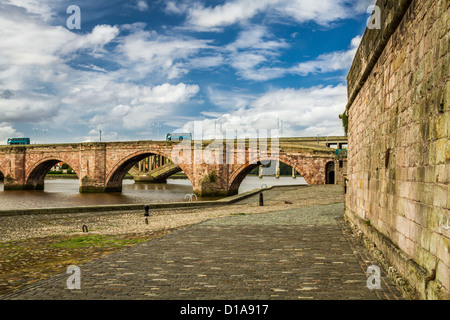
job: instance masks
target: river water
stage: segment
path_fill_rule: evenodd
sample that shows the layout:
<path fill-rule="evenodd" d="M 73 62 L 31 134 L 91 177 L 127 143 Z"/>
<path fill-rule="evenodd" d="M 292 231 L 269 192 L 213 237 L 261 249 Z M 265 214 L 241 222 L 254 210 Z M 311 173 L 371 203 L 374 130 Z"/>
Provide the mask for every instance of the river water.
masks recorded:
<path fill-rule="evenodd" d="M 54 178 L 45 180 L 45 187 L 43 191 L 3 191 L 3 182 L 0 182 L 0 210 L 13 209 L 34 208 L 64 207 L 98 205 L 125 204 L 153 203 L 158 202 L 177 202 L 186 201 L 186 194 L 192 194 L 193 189 L 189 180 L 185 179 L 168 179 L 166 184 L 156 184 L 136 183 L 132 180 L 123 180 L 123 193 L 80 194 L 78 190 L 79 186 L 79 179 L 63 179 Z M 300 177 L 294 179 L 290 177 L 281 177 L 277 179 L 271 176 L 266 176 L 261 179 L 256 176 L 247 176 L 240 186 L 239 193 L 241 193 L 262 187 L 263 183 L 268 186 L 279 185 L 291 185 L 306 184 L 305 180 Z M 204 197 L 198 199 L 198 201 L 215 200 L 219 198 Z"/>

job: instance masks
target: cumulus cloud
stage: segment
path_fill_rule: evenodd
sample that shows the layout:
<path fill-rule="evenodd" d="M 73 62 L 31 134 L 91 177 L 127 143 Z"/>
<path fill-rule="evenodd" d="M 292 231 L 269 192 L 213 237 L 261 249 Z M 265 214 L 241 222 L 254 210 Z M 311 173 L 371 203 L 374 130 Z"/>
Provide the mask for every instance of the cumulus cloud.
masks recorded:
<path fill-rule="evenodd" d="M 318 134 L 327 136 L 344 134 L 339 115 L 345 107 L 347 100 L 347 90 L 345 84 L 336 86 L 318 86 L 310 88 L 292 89 L 293 88 L 275 90 L 256 97 L 247 104 L 222 113 L 219 117 L 211 113 L 212 118 L 203 120 L 203 128 L 208 131 L 206 138 L 212 138 L 211 128 L 221 129 L 224 136 L 227 130 L 240 130 L 247 132 L 275 129 L 279 128 L 279 121 L 283 123 L 283 136 L 314 136 Z M 220 102 L 223 105 L 233 105 L 233 92 L 230 91 L 228 103 L 223 97 Z M 189 122 L 182 129 L 194 132 L 194 122 Z"/>
<path fill-rule="evenodd" d="M 54 18 L 54 13 L 50 6 L 49 0 L 3 0 L 2 2 L 6 5 L 10 5 L 9 9 L 12 9 L 12 7 L 18 8 L 25 9 L 28 14 L 39 16 L 39 18 L 47 22 L 48 21 Z M 58 1 L 52 1 L 53 3 Z"/>
<path fill-rule="evenodd" d="M 116 50 L 120 54 L 126 59 L 121 62 L 123 66 L 130 67 L 136 66 L 135 70 L 140 74 L 157 73 L 171 79 L 177 78 L 190 71 L 188 66 L 195 66 L 193 61 L 189 62 L 190 58 L 194 57 L 201 50 L 206 50 L 211 49 L 209 45 L 212 42 L 208 40 L 201 40 L 187 37 L 171 36 L 162 35 L 154 31 L 143 31 L 144 25 L 131 26 L 133 33 L 127 36 L 122 38 Z M 214 66 L 221 61 L 219 56 L 215 55 L 209 58 L 209 65 Z M 203 60 L 200 65 L 205 65 Z"/>
<path fill-rule="evenodd" d="M 258 14 L 265 14 L 269 16 L 283 20 L 287 18 L 298 23 L 302 23 L 312 21 L 320 25 L 327 25 L 332 22 L 337 21 L 351 17 L 366 10 L 368 5 L 375 0 L 323 0 L 319 3 L 314 0 L 238 0 L 230 1 L 214 6 L 205 6 L 203 2 L 190 0 L 188 1 L 168 1 L 166 5 L 166 11 L 170 13 L 181 14 L 186 14 L 187 18 L 186 23 L 192 30 L 205 31 L 221 31 L 223 27 L 229 26 L 238 23 L 247 22 Z"/>
<path fill-rule="evenodd" d="M 223 85 L 207 84 L 203 97 L 200 88 L 193 80 L 181 78 L 194 71 L 212 71 L 219 75 L 223 71 L 235 73 L 240 80 L 265 81 L 291 74 L 305 76 L 312 73 L 327 73 L 348 68 L 361 38 L 355 38 L 348 50 L 325 53 L 310 60 L 290 65 L 282 61 L 283 54 L 290 49 L 291 34 L 287 34 L 288 39 L 282 39 L 272 33 L 269 25 L 259 25 L 251 20 L 259 14 L 300 22 L 314 21 L 324 25 L 349 15 L 349 9 L 356 0 L 324 0 L 319 7 L 316 0 L 234 0 L 213 6 L 195 0 L 167 1 L 166 12 L 186 16 L 185 26 L 189 30 L 215 31 L 239 23 L 236 35 L 225 40 L 190 32 L 184 33 L 162 28 L 152 32 L 144 22 L 118 26 L 105 24 L 94 26 L 92 30 L 70 31 L 61 23 L 50 23 L 56 16 L 52 0 L 4 0 L 0 6 L 0 131 L 7 136 L 21 134 L 14 129 L 15 123 L 23 122 L 45 123 L 56 131 L 74 131 L 73 140 L 96 140 L 100 126 L 106 131 L 105 139 L 118 139 L 129 138 L 126 132 L 147 128 L 152 120 L 165 119 L 172 125 L 183 124 L 201 114 L 210 119 L 203 120 L 210 129 L 214 123 L 224 128 L 274 128 L 277 117 L 284 121 L 285 132 L 302 135 L 332 134 L 340 131 L 340 121 L 334 116 L 342 112 L 346 97 L 344 86 L 303 89 L 280 89 L 258 94 L 235 88 L 225 90 Z M 129 1 L 136 10 L 149 11 L 149 1 Z M 201 102 L 206 96 L 216 109 L 202 109 Z M 183 112 L 195 99 L 197 103 L 195 111 Z M 58 5 L 67 5 L 65 1 L 57 0 Z M 208 80 L 214 81 L 214 76 L 208 75 Z M 80 134 L 84 129 L 88 136 Z"/>
<path fill-rule="evenodd" d="M 103 126 L 108 133 L 107 137 L 117 137 L 117 130 L 122 128 L 127 129 L 141 128 L 150 120 L 160 116 L 164 117 L 176 111 L 180 104 L 185 103 L 199 92 L 199 88 L 196 84 L 170 83 L 163 81 L 181 74 L 184 65 L 177 66 L 177 59 L 187 58 L 194 52 L 206 46 L 204 41 L 166 37 L 151 33 L 147 34 L 142 31 L 142 26 L 128 27 L 129 36 L 120 37 L 121 30 L 117 26 L 97 25 L 90 31 L 75 33 L 61 26 L 52 26 L 35 16 L 30 16 L 29 10 L 18 6 L 0 4 L 0 28 L 2 35 L 0 46 L 0 122 L 8 123 L 6 135 L 14 134 L 11 125 L 19 122 L 44 123 L 55 130 L 68 130 L 73 125 L 86 128 Z M 150 82 L 137 84 L 134 72 L 142 62 L 148 62 L 146 70 L 141 70 L 143 78 L 162 69 L 167 71 L 161 82 L 157 84 Z M 72 64 L 80 55 L 115 62 L 122 67 L 112 71 L 92 63 L 82 64 Z M 105 46 L 117 40 L 118 45 L 106 50 Z M 218 62 L 213 59 L 205 64 L 212 65 Z"/>
<path fill-rule="evenodd" d="M 269 78 L 262 69 L 270 67 L 277 62 L 277 57 L 281 55 L 283 49 L 290 47 L 283 39 L 277 39 L 270 31 L 267 27 L 258 25 L 247 25 L 238 35 L 235 41 L 227 45 L 224 49 L 227 58 L 226 60 L 229 65 L 235 69 L 240 78 L 261 81 L 266 80 L 271 77 L 278 77 L 274 68 L 272 67 L 270 72 L 271 74 Z M 281 71 L 280 75 L 284 74 Z"/>
<path fill-rule="evenodd" d="M 242 20 L 246 20 L 252 17 L 260 11 L 268 7 L 269 4 L 279 2 L 271 0 L 243 0 L 239 1 L 234 1 L 213 7 L 205 7 L 198 3 L 188 10 L 188 22 L 190 25 L 202 28 L 221 27 L 230 25 Z"/>
<path fill-rule="evenodd" d="M 62 62 L 71 55 L 76 53 L 80 50 L 86 50 L 92 53 L 96 53 L 117 36 L 119 32 L 118 28 L 114 26 L 103 25 L 97 26 L 89 33 L 78 35 L 61 26 L 51 26 L 44 23 L 39 19 L 35 17 L 31 17 L 24 12 L 16 7 L 4 5 L 0 5 L 0 29 L 2 33 L 2 40 L 0 43 L 0 66 L 3 69 L 11 67 L 36 65 L 45 66 L 51 66 Z"/>
<path fill-rule="evenodd" d="M 224 111 L 237 110 L 241 108 L 244 108 L 249 105 L 251 101 L 255 100 L 258 97 L 254 94 L 249 93 L 237 88 L 231 91 L 218 88 L 213 86 L 209 86 L 207 90 L 209 99 L 215 106 L 219 107 L 219 110 L 223 112 Z M 218 117 L 220 116 L 213 115 L 218 113 L 213 113 L 203 112 L 204 115 L 209 116 Z"/>
<path fill-rule="evenodd" d="M 22 133 L 18 132 L 11 124 L 4 122 L 0 122 L 0 145 L 6 145 L 7 143 L 7 139 L 13 137 L 17 137 L 22 136 Z"/>
<path fill-rule="evenodd" d="M 229 63 L 243 79 L 258 81 L 265 81 L 282 77 L 288 74 L 304 76 L 311 74 L 326 73 L 349 69 L 351 65 L 362 37 L 358 36 L 351 40 L 350 48 L 346 50 L 332 52 L 320 55 L 315 59 L 306 61 L 293 66 L 277 66 L 278 61 L 277 57 L 281 55 L 281 50 L 289 46 L 283 41 L 263 40 L 263 36 L 270 34 L 264 32 L 264 27 L 257 27 L 257 29 L 240 36 L 235 42 L 227 46 L 228 50 Z M 239 50 L 247 47 L 252 49 L 244 50 Z"/>
<path fill-rule="evenodd" d="M 4 99 L 0 98 L 0 109 L 1 121 L 10 122 L 29 122 L 45 120 L 48 116 L 57 112 L 58 106 L 56 98 L 48 95 L 26 92 L 16 92 L 14 95 L 14 99 Z"/>
<path fill-rule="evenodd" d="M 104 51 L 103 47 L 114 39 L 119 35 L 119 28 L 116 26 L 102 25 L 98 25 L 94 27 L 91 33 L 79 36 L 80 35 L 74 36 L 74 33 L 70 33 L 71 35 L 70 40 L 63 44 L 61 51 L 62 54 L 66 54 L 80 50 L 86 49 L 91 51 L 93 55 L 97 55 Z"/>
<path fill-rule="evenodd" d="M 319 56 L 314 60 L 303 62 L 292 68 L 291 68 L 290 72 L 295 73 L 302 75 L 307 75 L 310 73 L 319 73 L 332 72 L 340 70 L 346 70 L 350 68 L 362 37 L 358 36 L 353 38 L 351 42 L 351 48 L 345 51 L 341 51 L 323 54 Z"/>

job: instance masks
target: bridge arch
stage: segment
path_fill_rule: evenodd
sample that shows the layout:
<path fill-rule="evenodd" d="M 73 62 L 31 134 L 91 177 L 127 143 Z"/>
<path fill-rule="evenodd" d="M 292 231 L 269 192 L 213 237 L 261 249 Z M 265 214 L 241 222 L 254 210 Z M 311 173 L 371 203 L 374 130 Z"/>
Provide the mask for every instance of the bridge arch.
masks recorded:
<path fill-rule="evenodd" d="M 79 169 L 72 160 L 66 160 L 65 157 L 55 156 L 51 156 L 41 159 L 29 167 L 25 175 L 25 188 L 35 190 L 43 190 L 45 178 L 50 169 L 58 163 L 61 162 L 68 164 L 74 171 L 79 179 L 78 172 Z"/>
<path fill-rule="evenodd" d="M 147 158 L 153 155 L 157 155 L 162 156 L 169 159 L 174 163 L 179 166 L 181 170 L 185 173 L 192 185 L 193 181 L 190 172 L 187 167 L 172 160 L 170 155 L 156 150 L 144 150 L 135 152 L 124 157 L 115 164 L 107 174 L 105 182 L 105 192 L 122 192 L 122 182 L 126 175 L 131 169 L 134 165 Z"/>
<path fill-rule="evenodd" d="M 274 160 L 278 160 L 290 166 L 299 173 L 300 173 L 305 180 L 307 184 L 311 184 L 312 178 L 311 180 L 309 171 L 302 167 L 304 166 L 299 165 L 291 158 L 286 156 L 280 155 L 279 159 L 268 157 L 263 159 L 259 159 L 257 163 L 251 163 L 253 164 L 248 163 L 242 165 L 234 171 L 230 177 L 230 181 L 229 190 L 233 193 L 237 193 L 241 184 L 245 178 L 251 171 L 257 167 L 262 164 L 262 162 Z"/>

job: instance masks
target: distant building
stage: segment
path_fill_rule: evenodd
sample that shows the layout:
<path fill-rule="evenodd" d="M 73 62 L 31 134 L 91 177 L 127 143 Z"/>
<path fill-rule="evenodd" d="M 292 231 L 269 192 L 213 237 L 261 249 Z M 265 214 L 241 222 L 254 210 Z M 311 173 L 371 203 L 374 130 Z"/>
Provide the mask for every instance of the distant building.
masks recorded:
<path fill-rule="evenodd" d="M 58 163 L 51 168 L 50 171 L 58 171 L 62 170 L 62 166 L 63 162 L 59 162 L 61 163 Z"/>

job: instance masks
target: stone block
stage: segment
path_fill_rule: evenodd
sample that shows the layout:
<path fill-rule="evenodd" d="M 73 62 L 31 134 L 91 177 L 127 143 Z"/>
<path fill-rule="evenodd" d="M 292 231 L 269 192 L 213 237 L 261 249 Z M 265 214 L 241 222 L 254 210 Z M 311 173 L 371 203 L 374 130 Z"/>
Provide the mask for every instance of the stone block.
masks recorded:
<path fill-rule="evenodd" d="M 445 264 L 443 261 L 439 260 L 438 261 L 436 268 L 436 280 L 445 287 L 443 291 L 449 291 L 450 289 L 450 266 L 449 264 Z"/>
<path fill-rule="evenodd" d="M 402 216 L 398 215 L 396 217 L 396 221 L 395 225 L 397 230 L 404 236 L 408 238 L 410 237 L 409 228 L 410 220 Z"/>
<path fill-rule="evenodd" d="M 418 224 L 411 221 L 411 223 L 409 223 L 409 239 L 410 239 L 418 244 L 420 243 L 420 233 L 424 231 L 421 229 L 425 229 L 424 228 Z"/>
<path fill-rule="evenodd" d="M 444 185 L 434 184 L 433 187 L 433 206 L 436 207 L 447 208 L 447 199 L 449 192 L 449 187 L 448 185 Z"/>

